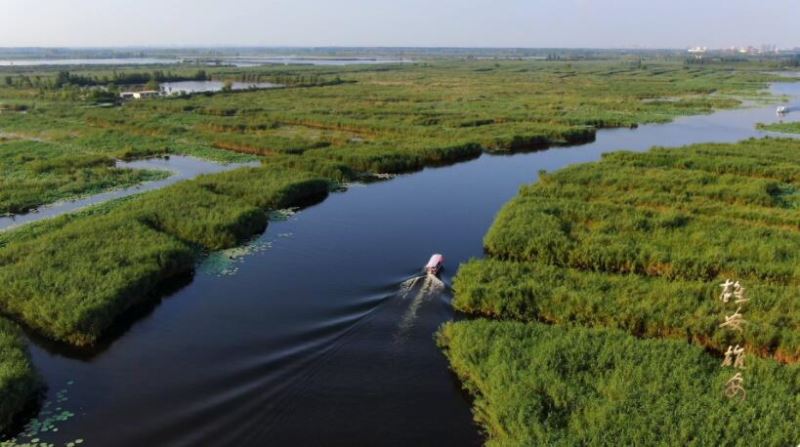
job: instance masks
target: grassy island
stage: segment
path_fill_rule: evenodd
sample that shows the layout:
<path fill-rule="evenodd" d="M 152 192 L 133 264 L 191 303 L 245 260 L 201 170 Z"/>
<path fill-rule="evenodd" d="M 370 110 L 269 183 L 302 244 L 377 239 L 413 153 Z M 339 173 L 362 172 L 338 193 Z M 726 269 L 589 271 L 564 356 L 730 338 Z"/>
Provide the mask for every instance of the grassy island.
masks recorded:
<path fill-rule="evenodd" d="M 798 366 L 800 359 L 800 219 L 800 140 L 764 138 L 733 144 L 704 144 L 675 149 L 656 148 L 644 153 L 621 152 L 606 154 L 599 162 L 577 165 L 542 175 L 538 183 L 525 187 L 503 208 L 483 241 L 489 257 L 462 265 L 454 282 L 456 309 L 478 317 L 492 317 L 447 325 L 438 336 L 457 374 L 476 397 L 475 417 L 485 428 L 493 445 L 565 445 L 614 443 L 652 445 L 789 445 L 798 439 Z M 747 400 L 733 403 L 722 395 L 724 379 L 734 374 L 720 367 L 725 348 L 740 343 L 747 348 Z M 729 278 L 743 282 L 749 293 L 744 330 L 740 333 L 719 327 L 724 316 L 735 311 L 720 300 L 720 283 Z"/>
<path fill-rule="evenodd" d="M 775 132 L 796 134 L 800 134 L 800 122 L 779 122 L 781 123 L 763 124 L 759 124 L 757 127 L 762 130 L 770 131 Z"/>

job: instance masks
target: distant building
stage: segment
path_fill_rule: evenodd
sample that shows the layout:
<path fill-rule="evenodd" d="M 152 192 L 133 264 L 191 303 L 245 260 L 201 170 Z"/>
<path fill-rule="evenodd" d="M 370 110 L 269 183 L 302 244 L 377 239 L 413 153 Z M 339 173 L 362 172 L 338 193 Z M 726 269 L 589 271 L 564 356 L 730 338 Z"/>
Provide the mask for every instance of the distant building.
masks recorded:
<path fill-rule="evenodd" d="M 140 99 L 160 96 L 161 92 L 157 90 L 145 90 L 147 91 L 127 92 L 121 92 L 119 96 L 122 99 Z"/>
<path fill-rule="evenodd" d="M 779 53 L 777 45 L 771 44 L 766 44 L 761 46 L 760 51 L 763 54 L 773 53 L 775 54 Z"/>

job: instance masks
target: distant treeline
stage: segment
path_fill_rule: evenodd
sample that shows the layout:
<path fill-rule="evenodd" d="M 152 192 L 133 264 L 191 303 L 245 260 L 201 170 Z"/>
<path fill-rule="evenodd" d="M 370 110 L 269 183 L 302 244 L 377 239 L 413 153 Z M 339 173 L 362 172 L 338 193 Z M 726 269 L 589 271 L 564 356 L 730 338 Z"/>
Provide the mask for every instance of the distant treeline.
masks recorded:
<path fill-rule="evenodd" d="M 112 85 L 120 86 L 121 85 L 146 84 L 153 81 L 158 82 L 167 82 L 191 80 L 201 81 L 210 79 L 205 70 L 199 70 L 193 75 L 183 75 L 157 70 L 150 73 L 144 72 L 131 72 L 123 73 L 115 72 L 110 76 L 92 76 L 72 74 L 67 71 L 61 71 L 57 74 L 54 85 L 55 89 L 67 85 L 90 86 L 103 85 L 107 86 Z"/>
<path fill-rule="evenodd" d="M 194 80 L 201 81 L 211 79 L 205 70 L 199 70 L 192 74 L 179 74 L 168 71 L 156 70 L 152 72 L 114 72 L 110 75 L 89 75 L 77 74 L 66 71 L 59 71 L 55 77 L 37 75 L 31 76 L 22 74 L 14 76 L 9 75 L 4 78 L 5 85 L 26 88 L 49 88 L 58 89 L 68 86 L 88 87 L 97 86 L 112 86 L 135 85 L 140 84 Z"/>
<path fill-rule="evenodd" d="M 769 67 L 775 68 L 788 67 L 800 67 L 800 54 L 788 56 L 748 56 L 744 55 L 716 56 L 692 57 L 687 57 L 684 62 L 687 65 L 727 64 L 740 64 L 751 63 L 756 61 Z"/>
<path fill-rule="evenodd" d="M 31 74 L 5 75 L 3 84 L 8 87 L 41 89 L 48 90 L 57 90 L 69 87 L 120 87 L 130 85 L 149 85 L 153 88 L 157 88 L 157 84 L 164 82 L 195 81 L 203 81 L 212 79 L 212 75 L 201 69 L 193 73 L 177 73 L 170 71 L 157 70 L 150 72 L 114 72 L 110 74 L 87 75 L 63 70 L 58 72 L 54 75 Z M 252 72 L 242 72 L 233 74 L 224 73 L 215 75 L 213 79 L 249 83 L 270 83 L 288 86 L 317 86 L 336 85 L 351 81 L 344 81 L 338 75 L 334 77 L 327 77 L 314 73 L 296 74 L 292 73 L 282 74 L 272 74 Z"/>
<path fill-rule="evenodd" d="M 227 80 L 233 80 L 245 83 L 261 83 L 266 82 L 288 86 L 312 86 L 333 85 L 340 84 L 345 82 L 338 75 L 334 77 L 326 77 L 314 72 L 297 74 L 289 72 L 287 73 L 270 73 L 248 72 L 235 73 L 235 76 L 229 76 L 226 74 L 220 75 Z"/>

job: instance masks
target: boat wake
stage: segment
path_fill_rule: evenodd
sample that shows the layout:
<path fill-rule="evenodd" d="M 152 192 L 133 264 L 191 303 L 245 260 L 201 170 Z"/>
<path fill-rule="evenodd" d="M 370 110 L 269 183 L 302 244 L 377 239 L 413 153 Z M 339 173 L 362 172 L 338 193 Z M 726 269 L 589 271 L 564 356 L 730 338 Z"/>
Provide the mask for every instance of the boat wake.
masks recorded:
<path fill-rule="evenodd" d="M 405 339 L 407 334 L 414 326 L 417 316 L 420 307 L 427 298 L 437 296 L 446 288 L 446 284 L 433 274 L 428 273 L 408 279 L 401 284 L 399 296 L 403 299 L 407 299 L 416 291 L 408 308 L 401 318 L 397 334 L 395 336 L 395 343 L 401 343 Z"/>

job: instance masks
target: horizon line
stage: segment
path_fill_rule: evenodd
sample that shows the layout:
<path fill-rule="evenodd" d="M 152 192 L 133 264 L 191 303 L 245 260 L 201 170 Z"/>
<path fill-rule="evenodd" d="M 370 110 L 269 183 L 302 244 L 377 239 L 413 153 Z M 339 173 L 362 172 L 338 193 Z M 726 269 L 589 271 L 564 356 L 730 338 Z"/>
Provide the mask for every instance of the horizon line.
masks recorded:
<path fill-rule="evenodd" d="M 606 47 L 578 46 L 485 46 L 477 45 L 473 46 L 449 45 L 272 45 L 250 44 L 191 44 L 187 45 L 169 44 L 148 45 L 144 44 L 132 44 L 130 45 L 113 45 L 109 46 L 91 45 L 36 45 L 0 46 L 0 50 L 96 50 L 133 49 L 159 49 L 163 50 L 176 49 L 446 49 L 452 49 L 467 50 L 471 49 L 488 50 L 639 50 L 662 51 L 685 50 L 694 46 L 675 47 L 641 46 L 610 46 Z M 734 46 L 716 48 L 708 47 L 708 51 L 723 50 L 734 48 L 742 48 L 742 46 Z M 783 47 L 778 49 L 798 49 L 800 45 L 793 47 Z"/>

